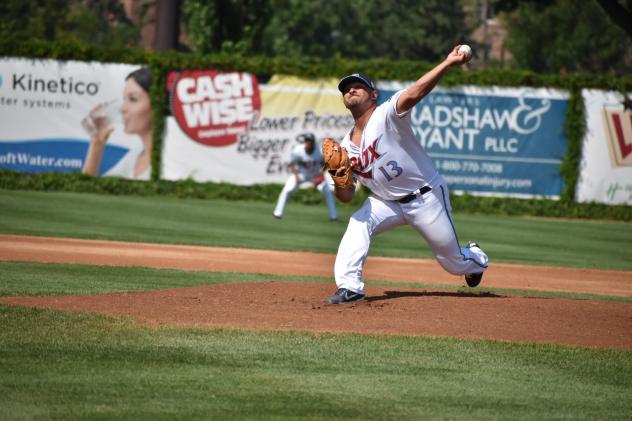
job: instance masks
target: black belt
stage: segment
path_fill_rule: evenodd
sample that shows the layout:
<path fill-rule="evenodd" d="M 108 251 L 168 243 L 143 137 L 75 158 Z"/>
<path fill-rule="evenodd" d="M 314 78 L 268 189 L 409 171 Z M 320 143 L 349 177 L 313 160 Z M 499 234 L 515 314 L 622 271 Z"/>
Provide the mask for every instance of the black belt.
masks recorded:
<path fill-rule="evenodd" d="M 402 198 L 397 200 L 400 203 L 408 203 L 415 199 L 418 196 L 424 195 L 426 193 L 431 191 L 432 189 L 429 185 L 425 185 L 419 189 L 407 195 Z"/>

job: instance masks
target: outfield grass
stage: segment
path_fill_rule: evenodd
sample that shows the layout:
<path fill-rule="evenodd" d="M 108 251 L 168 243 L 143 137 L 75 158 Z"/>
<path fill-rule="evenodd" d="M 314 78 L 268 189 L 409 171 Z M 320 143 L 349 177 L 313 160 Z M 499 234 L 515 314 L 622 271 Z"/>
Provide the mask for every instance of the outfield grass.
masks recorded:
<path fill-rule="evenodd" d="M 336 418 L 361 419 L 628 419 L 632 411 L 632 360 L 630 352 L 482 341 L 461 341 L 452 339 L 329 334 L 255 332 L 226 330 L 147 328 L 126 320 L 83 314 L 0 306 L 0 419 L 331 419 Z"/>
<path fill-rule="evenodd" d="M 50 193 L 0 190 L 0 233 L 101 239 L 286 250 L 296 250 L 335 253 L 340 239 L 346 227 L 346 222 L 329 223 L 325 206 L 312 206 L 290 203 L 283 221 L 271 217 L 273 204 L 257 202 L 241 202 L 189 200 L 159 197 L 135 197 L 55 192 Z M 490 256 L 492 262 L 626 270 L 632 270 L 632 262 L 628 252 L 632 239 L 632 224 L 607 222 L 540 219 L 462 214 L 457 209 L 454 216 L 457 230 L 462 243 L 472 240 L 478 241 Z M 432 258 L 430 250 L 421 237 L 408 226 L 377 236 L 371 249 L 371 255 L 420 258 Z M 346 221 L 356 207 L 338 204 L 341 220 Z"/>

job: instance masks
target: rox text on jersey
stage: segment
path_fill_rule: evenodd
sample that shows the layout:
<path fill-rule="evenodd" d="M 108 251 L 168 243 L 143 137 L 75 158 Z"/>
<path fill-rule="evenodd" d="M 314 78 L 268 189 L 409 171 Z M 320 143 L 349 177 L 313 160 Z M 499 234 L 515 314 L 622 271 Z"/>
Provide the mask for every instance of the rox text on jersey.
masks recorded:
<path fill-rule="evenodd" d="M 381 155 L 377 150 L 379 140 L 381 139 L 382 135 L 380 135 L 372 142 L 365 148 L 364 148 L 358 156 L 351 157 L 350 160 L 351 165 L 355 174 L 365 178 L 372 178 L 372 172 L 370 169 L 374 161 L 380 157 Z"/>

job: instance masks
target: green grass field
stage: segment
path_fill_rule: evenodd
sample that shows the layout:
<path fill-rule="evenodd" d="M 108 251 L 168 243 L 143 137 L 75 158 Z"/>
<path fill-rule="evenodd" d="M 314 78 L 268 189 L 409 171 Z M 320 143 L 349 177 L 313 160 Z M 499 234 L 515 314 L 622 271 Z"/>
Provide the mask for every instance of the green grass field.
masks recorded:
<path fill-rule="evenodd" d="M 328 335 L 189 329 L 149 329 L 125 320 L 41 310 L 0 307 L 0 419 L 15 419 L 377 419 L 628 419 L 632 410 L 631 386 L 632 360 L 627 352 L 432 338 Z"/>
<path fill-rule="evenodd" d="M 631 419 L 632 409 L 632 351 L 597 350 L 560 346 L 433 338 L 330 334 L 318 335 L 302 332 L 260 332 L 214 329 L 150 328 L 126 319 L 0 305 L 0 419 L 359 419 Z M 124 197 L 74 194 L 0 191 L 0 233 L 224 246 L 309 250 L 333 254 L 346 225 L 328 223 L 325 207 L 290 203 L 284 221 L 271 218 L 272 204 Z M 461 215 L 454 215 L 461 238 L 480 240 L 494 261 L 632 270 L 627 251 L 632 243 L 632 224 Z M 151 289 L 230 282 L 254 282 L 272 279 L 269 275 L 190 272 L 141 268 L 109 268 L 93 266 L 0 262 L 0 295 L 78 294 Z M 428 248 L 412 230 L 402 229 L 380 236 L 371 251 L 375 255 L 430 257 Z M 284 280 L 331 282 L 316 278 L 304 279 L 288 276 Z M 339 207 L 343 218 L 349 216 L 353 208 Z"/>
<path fill-rule="evenodd" d="M 329 223 L 325 206 L 308 206 L 289 202 L 284 220 L 276 220 L 271 215 L 274 204 L 257 202 L 241 202 L 190 200 L 154 197 L 137 197 L 68 193 L 25 192 L 0 190 L 0 233 L 68 237 L 251 248 L 264 248 L 335 253 L 349 217 L 356 208 L 346 205 L 339 205 L 341 222 Z M 632 224 L 628 223 L 542 219 L 461 214 L 456 210 L 454 216 L 457 232 L 462 243 L 472 240 L 479 242 L 494 262 L 626 270 L 632 271 L 632 260 L 629 255 L 629 247 L 632 242 Z M 377 237 L 372 245 L 371 254 L 378 256 L 432 258 L 430 250 L 420 236 L 409 227 L 402 227 Z"/>

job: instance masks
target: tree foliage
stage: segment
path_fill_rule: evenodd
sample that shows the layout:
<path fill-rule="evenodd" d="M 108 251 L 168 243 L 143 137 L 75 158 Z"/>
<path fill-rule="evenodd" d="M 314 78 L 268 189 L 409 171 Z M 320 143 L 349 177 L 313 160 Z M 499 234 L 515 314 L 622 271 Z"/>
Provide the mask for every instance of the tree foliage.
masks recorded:
<path fill-rule="evenodd" d="M 464 24 L 463 8 L 460 0 L 429 0 L 422 2 L 414 0 L 351 0 L 343 2 L 334 2 L 326 0 L 243 0 L 223 1 L 185 0 L 183 5 L 186 29 L 195 52 L 225 51 L 230 49 L 252 54 L 297 56 L 367 58 L 418 59 L 434 60 L 444 55 L 457 42 L 463 40 L 468 32 Z"/>
<path fill-rule="evenodd" d="M 271 9 L 268 0 L 235 0 L 231 1 L 219 0 L 208 1 L 200 0 L 183 0 L 182 5 L 183 22 L 190 41 L 190 47 L 195 53 L 225 52 L 258 53 L 261 48 L 261 34 L 268 22 Z"/>
<path fill-rule="evenodd" d="M 610 19 L 628 34 L 628 37 L 632 39 L 632 0 L 597 0 L 604 11 L 610 18 Z"/>
<path fill-rule="evenodd" d="M 117 47 L 127 47 L 134 46 L 139 38 L 139 30 L 127 17 L 120 1 L 114 0 L 3 0 L 0 4 L 0 35 L 4 38 L 9 37 L 20 40 L 35 39 L 69 41 L 102 46 Z"/>
<path fill-rule="evenodd" d="M 437 61 L 457 42 L 472 42 L 467 38 L 482 17 L 473 18 L 465 13 L 476 14 L 482 3 L 478 0 L 351 0 L 340 2 L 325 0 L 184 0 L 185 18 L 183 23 L 190 38 L 193 51 L 204 53 L 224 51 L 271 56 L 310 56 L 322 58 L 341 57 L 352 59 L 374 58 Z M 612 22 L 596 0 L 577 2 L 570 0 L 488 0 L 488 9 L 500 14 L 508 30 L 507 49 L 513 57 L 513 68 L 542 72 L 578 71 L 583 72 L 614 72 L 620 74 L 630 70 L 632 59 L 631 48 L 624 31 Z"/>
<path fill-rule="evenodd" d="M 632 17 L 631 0 L 481 0 L 365 0 L 181 0 L 181 24 L 192 52 L 204 54 L 221 52 L 272 57 L 311 57 L 322 58 L 416 60 L 435 62 L 440 59 L 457 43 L 471 43 L 476 49 L 477 44 L 468 37 L 483 20 L 495 16 L 506 25 L 508 36 L 504 47 L 513 56 L 509 64 L 515 69 L 546 73 L 572 72 L 629 74 L 632 69 L 632 44 L 624 29 L 612 19 L 613 10 L 623 10 L 626 14 L 617 21 L 628 22 Z M 138 45 L 140 30 L 126 15 L 120 0 L 3 0 L 0 4 L 0 37 L 21 40 L 34 39 L 70 41 L 75 43 L 118 48 Z M 158 0 L 148 0 L 141 3 L 145 9 L 153 7 Z"/>
<path fill-rule="evenodd" d="M 508 37 L 506 45 L 513 55 L 514 67 L 521 69 L 528 69 L 536 72 L 551 73 L 568 71 L 592 73 L 612 72 L 622 74 L 629 72 L 632 67 L 632 48 L 626 33 L 612 22 L 595 0 L 579 2 L 571 0 L 557 0 L 555 1 L 533 1 L 521 2 L 510 12 L 502 15 L 508 29 Z"/>

